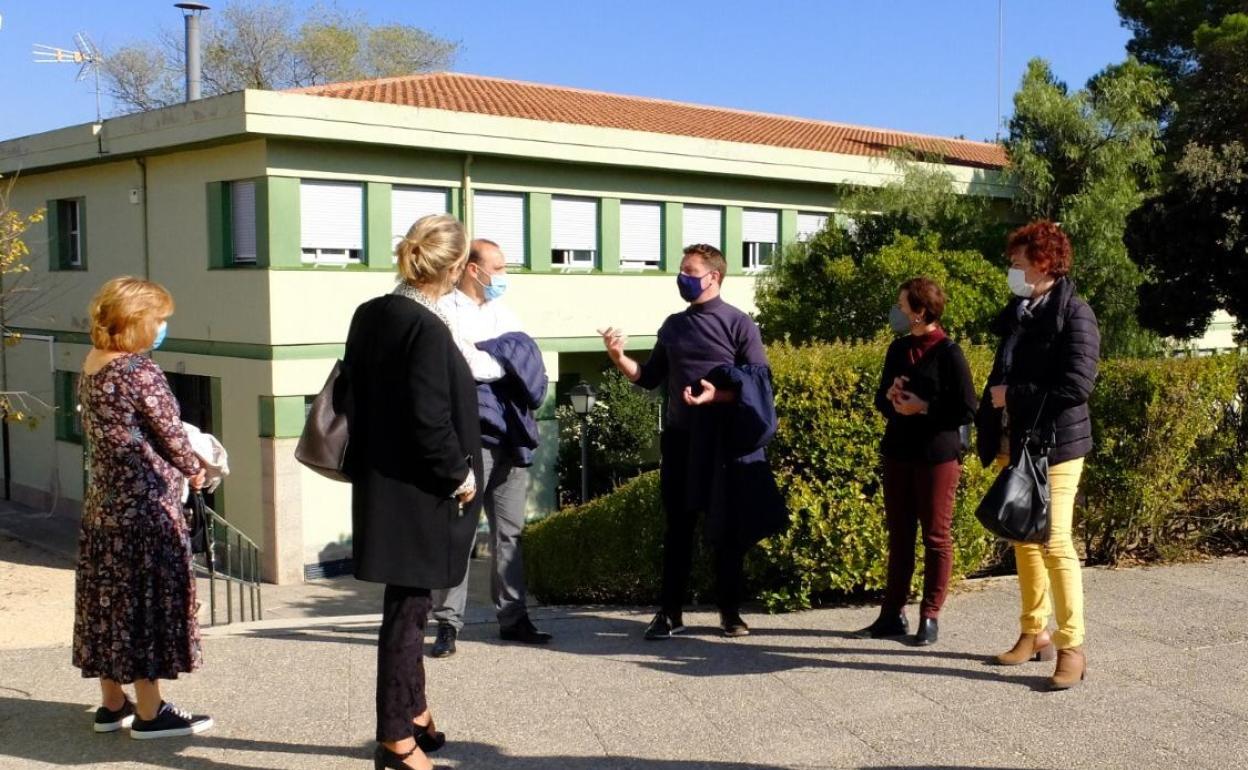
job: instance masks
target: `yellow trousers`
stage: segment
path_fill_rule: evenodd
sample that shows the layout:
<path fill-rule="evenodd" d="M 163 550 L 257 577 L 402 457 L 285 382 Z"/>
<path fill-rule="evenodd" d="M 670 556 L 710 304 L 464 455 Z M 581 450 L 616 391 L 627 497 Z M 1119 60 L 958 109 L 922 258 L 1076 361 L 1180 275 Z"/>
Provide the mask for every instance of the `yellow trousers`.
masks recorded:
<path fill-rule="evenodd" d="M 1031 634 L 1040 633 L 1046 626 L 1051 615 L 1055 615 L 1058 630 L 1053 636 L 1053 643 L 1058 650 L 1082 645 L 1084 640 L 1083 590 L 1080 562 L 1073 542 L 1073 519 L 1075 498 L 1084 463 L 1083 457 L 1049 467 L 1051 533 L 1047 543 L 1013 543 L 1019 579 L 1021 600 L 1020 632 Z M 997 462 L 1003 467 L 1009 460 L 1002 456 Z"/>

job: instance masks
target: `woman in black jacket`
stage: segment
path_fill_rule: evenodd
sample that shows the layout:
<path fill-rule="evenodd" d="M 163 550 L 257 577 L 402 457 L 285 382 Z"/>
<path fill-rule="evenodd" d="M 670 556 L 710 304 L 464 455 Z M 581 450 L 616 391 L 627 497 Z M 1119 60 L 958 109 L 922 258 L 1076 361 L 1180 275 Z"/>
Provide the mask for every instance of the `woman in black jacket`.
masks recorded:
<path fill-rule="evenodd" d="M 962 443 L 961 428 L 972 421 L 976 403 L 975 390 L 964 354 L 938 325 L 947 301 L 942 289 L 928 278 L 913 278 L 901 286 L 897 305 L 892 308 L 889 321 L 894 331 L 903 335 L 889 346 L 874 403 L 888 421 L 883 440 L 885 513 L 889 539 L 887 587 L 879 618 L 858 635 L 873 638 L 907 635 L 909 627 L 904 611 L 915 566 L 916 530 L 921 526 L 925 550 L 924 582 L 919 623 L 912 643 L 930 646 L 938 639 L 938 617 L 945 597 L 953 561 L 951 530 L 954 503 L 961 470 Z"/>
<path fill-rule="evenodd" d="M 1008 281 L 1015 296 L 997 319 L 993 330 L 1002 337 L 977 416 L 979 458 L 987 465 L 995 461 L 1001 467 L 1023 450 L 1024 435 L 1034 427 L 1033 447 L 1048 446 L 1050 497 L 1050 534 L 1047 544 L 1015 543 L 1021 595 L 1021 634 L 1013 648 L 995 658 L 1002 665 L 1016 665 L 1032 660 L 1052 660 L 1056 649 L 1056 671 L 1050 682 L 1051 689 L 1068 689 L 1085 677 L 1083 598 L 1080 564 L 1072 536 L 1074 503 L 1084 459 L 1093 446 L 1088 401 L 1098 372 L 1100 335 L 1095 315 L 1068 277 L 1072 253 L 1067 237 L 1054 222 L 1036 221 L 1012 232 L 1006 248 L 1011 265 Z M 1046 628 L 1050 614 L 1055 614 L 1058 630 L 1050 637 Z"/>
<path fill-rule="evenodd" d="M 435 728 L 424 695 L 423 639 L 433 589 L 454 587 L 462 579 L 479 512 L 473 502 L 479 481 L 473 469 L 481 467 L 481 450 L 475 382 L 435 301 L 454 286 L 469 252 L 463 225 L 450 216 L 434 215 L 418 220 L 397 247 L 399 286 L 391 293 L 359 306 L 350 326 L 344 362 L 351 395 L 347 468 L 352 484 L 353 546 L 356 578 L 386 584 L 378 654 L 375 768 L 432 768 L 426 753 L 441 747 L 445 738 Z"/>

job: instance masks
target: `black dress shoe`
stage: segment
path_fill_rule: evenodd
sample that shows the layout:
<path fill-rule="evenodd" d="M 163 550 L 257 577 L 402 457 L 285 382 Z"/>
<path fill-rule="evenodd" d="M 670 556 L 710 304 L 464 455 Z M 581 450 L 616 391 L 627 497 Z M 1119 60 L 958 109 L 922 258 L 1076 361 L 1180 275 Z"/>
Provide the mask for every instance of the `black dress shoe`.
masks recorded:
<path fill-rule="evenodd" d="M 869 626 L 854 632 L 855 637 L 876 639 L 904 636 L 909 634 L 909 628 L 908 621 L 904 613 L 887 613 L 882 611 L 877 619 Z"/>
<path fill-rule="evenodd" d="M 500 638 L 506 641 L 513 641 L 531 644 L 546 644 L 552 639 L 552 635 L 546 632 L 539 631 L 533 624 L 527 614 L 516 622 L 508 626 L 500 628 Z"/>
<path fill-rule="evenodd" d="M 436 638 L 429 655 L 434 658 L 444 658 L 455 654 L 456 650 L 457 630 L 450 624 L 445 623 L 439 624 Z"/>
<path fill-rule="evenodd" d="M 748 636 L 750 632 L 747 624 L 736 611 L 726 612 L 720 612 L 721 628 L 724 636 L 730 638 L 738 638 Z"/>
<path fill-rule="evenodd" d="M 681 633 L 685 630 L 683 625 L 682 616 L 678 614 L 669 614 L 663 611 L 658 611 L 646 629 L 644 636 L 645 640 L 659 640 L 670 639 L 673 635 Z"/>
<path fill-rule="evenodd" d="M 917 646 L 928 646 L 938 642 L 938 621 L 934 618 L 921 618 L 918 628 L 912 639 L 912 643 Z"/>

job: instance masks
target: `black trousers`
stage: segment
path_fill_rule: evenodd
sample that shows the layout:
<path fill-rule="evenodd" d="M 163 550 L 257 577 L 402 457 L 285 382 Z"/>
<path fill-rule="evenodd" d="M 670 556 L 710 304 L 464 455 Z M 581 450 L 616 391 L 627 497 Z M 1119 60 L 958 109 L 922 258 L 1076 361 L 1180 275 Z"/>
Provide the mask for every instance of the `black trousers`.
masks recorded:
<path fill-rule="evenodd" d="M 427 621 L 432 605 L 431 590 L 387 585 L 384 592 L 382 625 L 379 636 L 376 693 L 377 741 L 398 742 L 414 735 L 412 720 L 426 710 L 425 673 L 423 662 L 423 645 Z"/>
<path fill-rule="evenodd" d="M 662 461 L 660 479 L 665 516 L 663 567 L 660 597 L 660 609 L 669 614 L 679 614 L 686 600 L 691 571 L 699 509 L 690 503 L 687 485 L 689 478 L 690 436 L 687 431 L 669 428 L 661 436 Z M 744 551 L 733 547 L 716 547 L 712 556 L 715 584 L 715 601 L 721 612 L 737 612 L 744 597 Z"/>

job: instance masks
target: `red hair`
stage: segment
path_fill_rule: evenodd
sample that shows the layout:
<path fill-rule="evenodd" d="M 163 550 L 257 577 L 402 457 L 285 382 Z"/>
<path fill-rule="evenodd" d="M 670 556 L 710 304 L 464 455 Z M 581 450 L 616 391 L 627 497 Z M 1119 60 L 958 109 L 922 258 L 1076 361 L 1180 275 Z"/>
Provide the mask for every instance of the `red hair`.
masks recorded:
<path fill-rule="evenodd" d="M 1026 258 L 1038 269 L 1054 277 L 1062 277 L 1070 272 L 1072 260 L 1072 252 L 1069 239 L 1056 223 L 1046 220 L 1036 220 L 1015 230 L 1009 235 L 1006 249 L 1007 255 L 1020 248 L 1024 249 Z"/>

